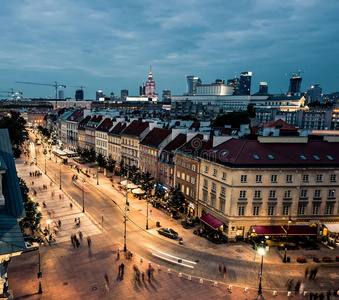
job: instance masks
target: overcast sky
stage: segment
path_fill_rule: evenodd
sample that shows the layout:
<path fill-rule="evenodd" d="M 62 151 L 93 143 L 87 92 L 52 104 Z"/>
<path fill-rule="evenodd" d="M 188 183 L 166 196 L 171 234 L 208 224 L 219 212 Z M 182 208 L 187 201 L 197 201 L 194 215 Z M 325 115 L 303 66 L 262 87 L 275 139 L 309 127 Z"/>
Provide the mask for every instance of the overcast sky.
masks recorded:
<path fill-rule="evenodd" d="M 54 87 L 20 84 L 14 81 L 23 81 L 52 84 L 56 81 L 67 86 L 64 96 L 73 98 L 77 86 L 85 86 L 85 99 L 95 98 L 95 91 L 101 89 L 107 96 L 112 92 L 120 96 L 120 89 L 128 89 L 130 95 L 138 95 L 138 87 L 147 80 L 150 66 L 156 83 L 156 91 L 160 96 L 163 89 L 170 89 L 173 95 L 179 95 L 185 92 L 185 75 L 199 76 L 206 85 L 218 78 L 229 79 L 243 71 L 253 71 L 251 94 L 257 92 L 261 80 L 268 83 L 270 93 L 287 92 L 290 78 L 284 74 L 302 70 L 302 91 L 306 91 L 309 86 L 318 83 L 323 87 L 323 93 L 338 91 L 339 47 L 339 0 L 174 0 L 168 1 L 140 0 L 3 0 L 0 9 L 0 90 L 13 89 L 24 93 L 24 97 L 54 97 Z"/>

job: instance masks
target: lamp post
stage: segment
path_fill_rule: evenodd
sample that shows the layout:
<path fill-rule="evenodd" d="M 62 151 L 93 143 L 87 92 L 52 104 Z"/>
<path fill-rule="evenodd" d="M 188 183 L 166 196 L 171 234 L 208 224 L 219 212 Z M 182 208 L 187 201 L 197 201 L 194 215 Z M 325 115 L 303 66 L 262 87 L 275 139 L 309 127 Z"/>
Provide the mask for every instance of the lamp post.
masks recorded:
<path fill-rule="evenodd" d="M 285 247 L 285 251 L 283 261 L 285 264 L 287 261 L 287 253 L 288 241 L 289 225 L 291 222 L 291 217 L 289 216 L 288 224 L 287 225 L 286 238 Z"/>
<path fill-rule="evenodd" d="M 83 214 L 85 211 L 85 203 L 84 194 L 85 190 L 84 192 L 85 186 L 84 187 L 85 181 L 85 179 L 83 179 L 83 186 L 82 187 L 83 193 L 82 197 L 83 195 Z"/>
<path fill-rule="evenodd" d="M 60 162 L 60 191 L 62 189 L 61 182 L 61 169 L 62 159 Z"/>
<path fill-rule="evenodd" d="M 125 206 L 124 221 L 124 252 L 128 251 L 127 250 L 126 240 L 127 238 L 126 234 L 127 234 L 126 230 L 127 216 L 127 212 L 129 212 L 129 206 L 127 205 Z"/>
<path fill-rule="evenodd" d="M 126 205 L 129 206 L 128 197 L 128 184 L 129 170 L 127 173 L 127 177 L 126 180 L 127 178 L 126 191 Z"/>
<path fill-rule="evenodd" d="M 46 167 L 46 153 L 44 154 L 45 160 L 45 174 L 47 174 Z"/>
<path fill-rule="evenodd" d="M 41 265 L 41 261 L 40 246 L 43 245 L 43 242 L 39 244 L 38 253 L 38 272 L 37 276 L 39 281 L 39 289 L 38 294 L 42 294 L 43 290 L 42 292 L 41 280 L 42 278 Z"/>
<path fill-rule="evenodd" d="M 148 227 L 148 192 L 146 192 L 146 196 L 147 208 L 147 212 L 146 217 L 147 215 L 146 222 L 146 230 L 150 229 Z"/>
<path fill-rule="evenodd" d="M 258 294 L 261 295 L 262 293 L 262 284 L 261 286 L 262 279 L 263 263 L 263 258 L 265 254 L 265 249 L 262 247 L 261 246 L 258 250 L 259 255 L 261 255 L 262 256 L 261 263 L 260 275 L 259 284 Z"/>
<path fill-rule="evenodd" d="M 98 173 L 99 168 L 99 164 L 98 162 L 97 171 L 97 185 L 99 185 L 99 171 Z"/>

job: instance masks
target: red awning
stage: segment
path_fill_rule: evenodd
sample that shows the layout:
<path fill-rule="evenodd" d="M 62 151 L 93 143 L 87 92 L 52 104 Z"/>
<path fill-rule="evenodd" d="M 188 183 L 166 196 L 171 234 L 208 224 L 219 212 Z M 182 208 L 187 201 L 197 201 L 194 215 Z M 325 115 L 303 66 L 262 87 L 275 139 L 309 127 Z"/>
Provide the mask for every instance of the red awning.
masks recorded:
<path fill-rule="evenodd" d="M 283 226 L 286 232 L 288 231 L 288 235 L 291 236 L 304 236 L 317 235 L 316 231 L 314 230 L 315 228 L 310 227 L 306 225 L 290 225 L 288 229 L 287 227 L 289 226 L 285 225 Z"/>
<path fill-rule="evenodd" d="M 281 226 L 252 226 L 253 231 L 259 236 L 278 236 L 287 235 Z"/>
<path fill-rule="evenodd" d="M 200 219 L 203 223 L 216 230 L 217 229 L 224 224 L 222 222 L 211 215 L 209 214 L 207 214 L 200 218 Z"/>

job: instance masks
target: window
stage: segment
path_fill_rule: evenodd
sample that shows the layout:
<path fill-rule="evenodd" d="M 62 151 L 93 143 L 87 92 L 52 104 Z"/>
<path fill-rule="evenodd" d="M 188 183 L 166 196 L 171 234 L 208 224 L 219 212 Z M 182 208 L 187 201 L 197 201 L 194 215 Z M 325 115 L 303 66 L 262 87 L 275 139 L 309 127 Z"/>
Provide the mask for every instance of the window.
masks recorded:
<path fill-rule="evenodd" d="M 261 183 L 262 181 L 262 175 L 256 175 L 256 183 Z"/>
<path fill-rule="evenodd" d="M 305 182 L 309 182 L 309 175 L 308 174 L 304 174 L 302 179 L 304 183 Z"/>
<path fill-rule="evenodd" d="M 253 157 L 255 160 L 259 160 L 260 159 L 258 155 L 254 154 L 253 153 Z"/>
<path fill-rule="evenodd" d="M 208 166 L 205 166 L 205 173 L 208 173 L 209 169 Z"/>
<path fill-rule="evenodd" d="M 321 190 L 315 190 L 314 193 L 314 198 L 321 198 Z"/>
<path fill-rule="evenodd" d="M 191 184 L 194 185 L 195 185 L 195 178 L 193 177 L 191 177 Z"/>
<path fill-rule="evenodd" d="M 301 190 L 300 194 L 300 198 L 308 198 L 308 191 L 306 190 Z"/>
<path fill-rule="evenodd" d="M 269 159 L 274 160 L 275 159 L 273 155 L 269 154 L 268 155 Z"/>
<path fill-rule="evenodd" d="M 245 214 L 245 206 L 239 206 L 238 209 L 238 216 L 244 216 Z"/>
<path fill-rule="evenodd" d="M 241 190 L 239 194 L 239 199 L 246 199 L 246 191 L 245 190 Z"/>
<path fill-rule="evenodd" d="M 271 175 L 271 182 L 273 183 L 277 183 L 277 175 Z"/>
<path fill-rule="evenodd" d="M 182 167 L 186 168 L 185 167 L 185 162 L 183 160 L 182 165 Z"/>
<path fill-rule="evenodd" d="M 185 186 L 183 185 L 181 185 L 181 192 L 184 193 L 185 193 Z"/>
<path fill-rule="evenodd" d="M 335 174 L 331 174 L 330 177 L 330 182 L 336 182 L 337 180 L 337 175 Z"/>
<path fill-rule="evenodd" d="M 181 161 L 179 159 L 177 162 L 178 167 L 179 166 L 181 165 Z"/>
<path fill-rule="evenodd" d="M 189 184 L 190 180 L 190 175 L 187 175 L 186 178 L 186 180 Z"/>
<path fill-rule="evenodd" d="M 212 183 L 212 190 L 211 188 L 212 192 L 214 192 L 216 191 L 216 184 L 214 183 Z"/>
<path fill-rule="evenodd" d="M 177 178 L 180 178 L 180 171 L 177 171 Z"/>
<path fill-rule="evenodd" d="M 288 216 L 289 214 L 289 210 L 290 206 L 288 205 L 283 205 L 283 209 L 282 214 L 284 216 Z"/>
<path fill-rule="evenodd" d="M 276 199 L 276 190 L 270 190 L 269 195 L 269 199 Z"/>
<path fill-rule="evenodd" d="M 304 205 L 299 205 L 298 210 L 298 215 L 305 215 L 306 206 Z"/>
<path fill-rule="evenodd" d="M 184 180 L 185 180 L 185 173 L 182 173 L 182 175 L 181 179 Z"/>
<path fill-rule="evenodd" d="M 332 189 L 328 191 L 328 198 L 335 198 L 335 191 L 336 190 Z"/>
<path fill-rule="evenodd" d="M 205 178 L 204 181 L 203 187 L 207 189 L 208 189 L 208 182 Z"/>
<path fill-rule="evenodd" d="M 246 183 L 247 181 L 247 175 L 241 175 L 241 181 L 240 179 L 241 183 Z"/>
<path fill-rule="evenodd" d="M 189 187 L 186 187 L 186 194 L 189 195 Z"/>
<path fill-rule="evenodd" d="M 268 216 L 274 216 L 275 212 L 275 206 L 268 206 Z"/>
<path fill-rule="evenodd" d="M 203 191 L 203 202 L 205 202 L 206 204 L 208 195 L 207 191 Z"/>
<path fill-rule="evenodd" d="M 291 183 L 293 178 L 292 175 L 286 175 L 286 181 L 287 183 Z"/>
<path fill-rule="evenodd" d="M 192 171 L 196 171 L 196 165 L 193 164 L 192 167 Z"/>
<path fill-rule="evenodd" d="M 320 159 L 317 155 L 313 155 L 314 159 L 316 160 L 320 160 Z"/>
<path fill-rule="evenodd" d="M 320 205 L 318 204 L 314 204 L 313 207 L 313 215 L 318 215 L 319 213 Z"/>
<path fill-rule="evenodd" d="M 225 199 L 220 199 L 219 210 L 222 212 L 226 211 L 225 210 Z"/>
<path fill-rule="evenodd" d="M 326 155 L 327 158 L 332 161 L 334 160 L 332 156 L 330 155 Z"/>
<path fill-rule="evenodd" d="M 217 169 L 213 169 L 213 176 L 216 177 L 217 175 Z"/>
<path fill-rule="evenodd" d="M 254 193 L 254 199 L 261 199 L 261 191 L 259 190 L 255 190 Z"/>
<path fill-rule="evenodd" d="M 316 177 L 316 182 L 322 182 L 323 180 L 323 174 L 317 174 Z"/>
<path fill-rule="evenodd" d="M 332 204 L 327 204 L 326 207 L 326 212 L 325 210 L 326 215 L 333 215 L 333 211 L 334 205 Z"/>
<path fill-rule="evenodd" d="M 226 172 L 223 172 L 222 175 L 222 180 L 226 180 Z"/>
<path fill-rule="evenodd" d="M 216 201 L 216 196 L 213 194 L 211 194 L 211 206 L 214 207 L 215 207 Z"/>
<path fill-rule="evenodd" d="M 190 169 L 190 163 L 187 162 L 186 167 L 188 169 Z"/>
<path fill-rule="evenodd" d="M 291 199 L 292 198 L 291 194 L 291 190 L 285 190 L 284 195 L 284 199 Z"/>
<path fill-rule="evenodd" d="M 225 196 L 226 192 L 226 188 L 225 187 L 221 187 L 221 191 L 220 194 L 221 196 Z"/>
<path fill-rule="evenodd" d="M 253 206 L 253 216 L 258 216 L 259 214 L 259 206 Z"/>
<path fill-rule="evenodd" d="M 300 155 L 300 157 L 302 160 L 306 160 L 307 159 L 304 155 Z"/>

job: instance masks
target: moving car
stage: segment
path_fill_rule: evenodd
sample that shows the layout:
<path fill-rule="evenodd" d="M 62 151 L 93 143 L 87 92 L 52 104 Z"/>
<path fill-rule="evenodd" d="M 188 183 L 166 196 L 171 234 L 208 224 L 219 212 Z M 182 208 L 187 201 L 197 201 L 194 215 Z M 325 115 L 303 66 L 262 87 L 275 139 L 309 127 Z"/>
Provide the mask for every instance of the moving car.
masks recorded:
<path fill-rule="evenodd" d="M 175 239 L 178 237 L 178 233 L 173 230 L 174 229 L 168 228 L 160 228 L 159 230 L 158 228 L 158 233 L 165 236 L 170 238 Z"/>
<path fill-rule="evenodd" d="M 27 242 L 32 243 L 34 242 L 38 243 L 42 243 L 43 241 L 44 240 L 40 237 L 33 236 L 28 234 L 23 234 L 24 241 Z"/>

